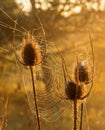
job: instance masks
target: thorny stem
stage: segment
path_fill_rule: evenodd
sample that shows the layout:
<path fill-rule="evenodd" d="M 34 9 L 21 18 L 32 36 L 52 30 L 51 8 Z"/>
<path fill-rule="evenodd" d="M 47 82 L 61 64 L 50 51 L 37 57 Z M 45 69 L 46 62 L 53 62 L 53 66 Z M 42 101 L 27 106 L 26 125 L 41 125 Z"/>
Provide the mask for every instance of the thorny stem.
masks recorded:
<path fill-rule="evenodd" d="M 83 120 L 83 113 L 84 105 L 85 104 L 81 103 L 81 109 L 80 122 L 80 130 L 82 130 Z"/>
<path fill-rule="evenodd" d="M 74 126 L 73 130 L 77 130 L 78 128 L 78 102 L 77 98 L 78 94 L 78 85 L 80 84 L 79 79 L 79 74 L 78 61 L 78 56 L 76 51 L 76 55 L 77 65 L 77 74 L 76 72 L 77 78 L 77 83 L 76 90 L 75 99 L 73 100 L 74 106 Z"/>
<path fill-rule="evenodd" d="M 37 99 L 35 87 L 35 83 L 34 80 L 33 69 L 31 65 L 30 68 L 30 69 L 32 81 L 33 92 L 34 98 L 34 102 L 36 110 L 37 122 L 38 126 L 38 130 L 41 130 L 40 120 L 39 117 L 39 113 Z"/>
<path fill-rule="evenodd" d="M 74 99 L 73 104 L 74 102 L 73 106 L 74 104 L 74 126 L 73 130 L 77 130 L 78 128 L 78 110 L 77 103 L 77 99 Z"/>

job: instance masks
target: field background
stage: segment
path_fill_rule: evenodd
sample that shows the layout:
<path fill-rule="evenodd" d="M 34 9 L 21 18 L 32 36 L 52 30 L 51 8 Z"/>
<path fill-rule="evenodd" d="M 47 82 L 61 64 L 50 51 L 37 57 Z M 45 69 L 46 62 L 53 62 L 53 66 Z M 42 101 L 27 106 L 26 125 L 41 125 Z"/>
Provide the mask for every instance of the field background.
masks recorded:
<path fill-rule="evenodd" d="M 61 50 L 68 67 L 69 65 L 69 59 L 71 59 L 74 54 L 74 47 L 75 49 L 74 42 L 81 48 L 86 46 L 89 42 L 88 29 L 91 34 L 92 40 L 94 46 L 95 62 L 95 71 L 94 88 L 91 96 L 86 104 L 86 110 L 84 110 L 85 115 L 84 116 L 84 129 L 87 130 L 89 125 L 89 130 L 104 130 L 105 128 L 105 92 L 104 88 L 105 82 L 105 52 L 105 14 L 104 9 L 100 11 L 100 4 L 96 1 L 98 4 L 97 9 L 93 8 L 89 10 L 85 9 L 78 13 L 75 13 L 70 16 L 66 18 L 62 16 L 55 11 L 51 11 L 40 9 L 36 9 L 42 22 L 46 35 L 46 39 L 51 42 L 55 45 Z M 12 43 L 13 33 L 11 29 L 7 29 L 4 27 L 0 26 L 0 117 L 1 121 L 4 114 L 4 107 L 7 99 L 8 99 L 7 110 L 7 115 L 2 130 L 34 130 L 35 125 L 34 124 L 34 117 L 31 113 L 29 109 L 25 92 L 22 80 L 19 72 L 15 62 L 15 58 L 14 54 L 12 50 Z M 50 122 L 46 123 L 43 119 L 42 124 L 43 130 L 68 130 L 72 129 L 72 110 L 68 109 L 59 119 L 54 122 Z M 35 18 L 32 14 L 33 14 L 33 9 L 29 15 L 23 14 L 19 15 L 19 26 L 24 26 L 27 30 L 32 29 L 38 26 L 38 20 L 35 24 Z M 14 1 L 5 0 L 0 2 L 0 8 L 6 11 L 8 15 L 15 19 L 18 13 L 20 6 L 14 3 Z M 10 19 L 8 19 L 6 15 L 0 9 L 0 24 L 2 20 L 13 27 L 13 24 Z M 56 14 L 57 18 L 54 21 L 50 15 L 55 16 Z M 55 2 L 55 8 L 57 8 L 56 0 Z M 79 3 L 79 6 L 86 3 Z M 28 20 L 31 16 L 32 20 Z M 90 4 L 95 2 L 91 1 Z M 86 123 L 87 121 L 88 119 L 88 123 Z"/>

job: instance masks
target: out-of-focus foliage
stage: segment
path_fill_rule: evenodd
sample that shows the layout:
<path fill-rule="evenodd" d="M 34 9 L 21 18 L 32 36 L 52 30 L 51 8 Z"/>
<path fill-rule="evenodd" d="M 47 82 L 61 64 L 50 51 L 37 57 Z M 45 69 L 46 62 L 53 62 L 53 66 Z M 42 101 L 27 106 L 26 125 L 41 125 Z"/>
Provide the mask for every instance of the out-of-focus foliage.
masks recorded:
<path fill-rule="evenodd" d="M 9 20 L 7 16 L 4 16 L 6 15 L 1 12 L 1 9 L 8 13 L 8 15 L 12 17 L 13 18 L 17 17 L 16 16 L 16 14 L 19 8 L 18 7 L 18 6 L 14 0 L 1 0 L 0 3 L 0 24 L 2 20 L 3 22 L 7 23 L 8 23 L 8 24 L 13 26 L 13 22 L 10 20 Z M 0 38 L 2 42 L 2 40 L 5 41 L 9 41 L 6 39 L 12 39 L 10 38 L 11 36 L 10 30 L 8 30 L 5 28 L 1 26 L 0 27 Z"/>
<path fill-rule="evenodd" d="M 101 0 L 82 0 L 78 0 L 74 2 L 69 0 L 63 0 L 65 1 L 59 0 L 50 0 L 41 2 L 40 0 L 34 1 L 36 0 L 30 0 L 30 1 L 32 5 L 32 9 L 33 15 L 36 11 L 38 13 L 40 17 L 44 27 L 47 32 L 49 32 L 48 36 L 55 36 L 56 38 L 56 33 L 58 37 L 59 33 L 61 37 L 61 32 L 65 32 L 68 31 L 67 27 L 68 29 L 69 27 L 69 31 L 75 31 L 79 28 L 82 27 L 88 23 L 91 19 L 93 17 L 99 14 L 97 13 L 100 12 L 104 11 L 105 5 L 104 6 Z"/>
<path fill-rule="evenodd" d="M 4 11 L 8 12 L 8 14 L 13 16 L 14 15 L 17 13 L 18 6 L 17 3 L 13 0 L 1 0 L 0 3 L 0 9 L 1 7 Z M 1 12 L 0 15 L 1 16 L 3 17 L 3 14 Z"/>
<path fill-rule="evenodd" d="M 75 31 L 88 24 L 90 21 L 93 22 L 92 20 L 95 20 L 96 16 L 100 18 L 98 19 L 103 19 L 100 15 L 101 12 L 104 12 L 105 4 L 104 6 L 101 0 L 90 0 L 92 1 L 86 0 L 78 0 L 74 2 L 69 0 L 61 1 L 63 0 L 50 0 L 41 2 L 40 0 L 34 1 L 36 0 L 29 0 L 32 6 L 32 9 L 28 15 L 22 11 L 23 6 L 24 8 L 24 4 L 21 6 L 17 5 L 15 1 L 14 0 L 8 1 L 10 0 L 3 0 L 5 1 L 0 1 L 0 8 L 1 8 L 8 13 L 11 17 L 15 19 L 18 17 L 18 24 L 19 22 L 20 26 L 23 26 L 28 29 L 26 30 L 31 30 L 40 26 L 38 19 L 35 14 L 36 13 L 38 14 L 41 20 L 43 26 L 46 32 L 46 36 L 51 39 L 53 36 L 56 37 L 61 36 L 61 34 L 63 34 L 69 31 L 70 32 Z M 1 14 L 0 20 L 2 20 L 5 22 L 7 22 L 8 20 L 8 24 L 12 24 L 13 25 L 14 23 L 7 19 L 3 13 L 1 11 L 0 16 Z M 6 34 L 10 34 L 10 32 L 6 30 Z M 2 37 L 4 35 L 1 33 Z M 0 31 L 2 32 L 4 31 Z M 11 39 L 10 37 L 9 39 Z"/>

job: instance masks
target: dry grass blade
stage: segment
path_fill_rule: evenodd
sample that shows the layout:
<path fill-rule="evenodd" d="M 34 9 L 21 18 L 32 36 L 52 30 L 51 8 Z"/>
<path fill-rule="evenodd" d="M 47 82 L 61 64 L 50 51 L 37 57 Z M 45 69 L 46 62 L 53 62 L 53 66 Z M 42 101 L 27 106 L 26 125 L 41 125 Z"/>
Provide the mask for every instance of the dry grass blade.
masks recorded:
<path fill-rule="evenodd" d="M 2 130 L 5 122 L 5 120 L 7 116 L 7 108 L 8 104 L 8 100 L 7 98 L 4 108 L 4 113 L 2 119 L 0 123 L 0 130 Z"/>

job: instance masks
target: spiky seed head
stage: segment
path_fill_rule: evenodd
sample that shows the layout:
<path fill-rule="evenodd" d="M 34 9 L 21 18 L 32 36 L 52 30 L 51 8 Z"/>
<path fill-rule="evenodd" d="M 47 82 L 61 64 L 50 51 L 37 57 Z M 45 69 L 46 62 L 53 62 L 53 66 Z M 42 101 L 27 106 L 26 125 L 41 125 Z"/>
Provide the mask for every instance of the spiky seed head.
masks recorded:
<path fill-rule="evenodd" d="M 74 100 L 76 98 L 79 100 L 80 99 L 86 95 L 87 91 L 86 85 L 83 83 L 82 83 L 79 85 L 75 84 L 77 83 L 72 82 L 68 82 L 67 87 L 66 85 L 66 90 L 65 91 L 67 96 L 70 100 Z"/>
<path fill-rule="evenodd" d="M 78 87 L 79 87 L 78 94 L 78 99 L 80 99 L 86 95 L 87 93 L 87 89 L 86 85 L 82 82 Z"/>
<path fill-rule="evenodd" d="M 84 61 L 80 61 L 82 62 L 78 63 L 77 67 L 75 69 L 75 77 L 76 81 L 80 80 L 78 81 L 83 82 L 86 84 L 90 83 L 92 79 L 92 73 L 88 64 L 84 64 L 86 63 Z"/>
<path fill-rule="evenodd" d="M 33 66 L 39 64 L 41 61 L 41 56 L 40 49 L 37 42 L 31 37 L 26 38 L 28 39 L 23 39 L 23 44 L 22 57 L 23 61 L 26 66 Z"/>

